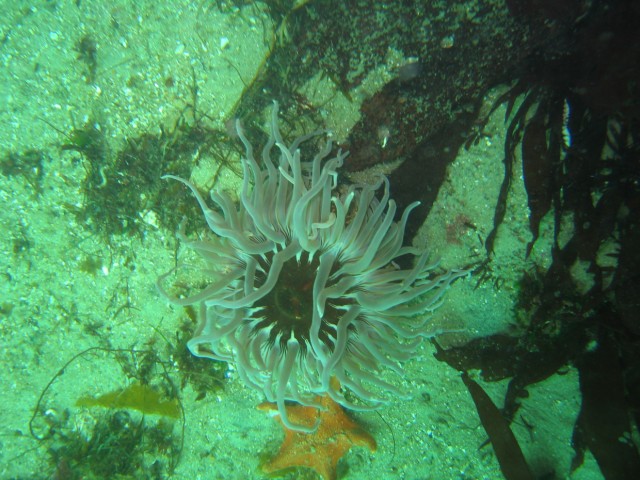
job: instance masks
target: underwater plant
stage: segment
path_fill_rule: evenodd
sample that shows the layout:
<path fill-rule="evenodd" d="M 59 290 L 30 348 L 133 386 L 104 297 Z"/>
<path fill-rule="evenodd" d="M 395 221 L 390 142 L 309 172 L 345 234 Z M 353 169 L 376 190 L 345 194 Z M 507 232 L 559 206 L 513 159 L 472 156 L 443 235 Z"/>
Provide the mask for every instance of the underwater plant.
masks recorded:
<path fill-rule="evenodd" d="M 359 410 L 374 408 L 401 394 L 399 388 L 383 379 L 383 370 L 403 374 L 399 363 L 413 358 L 426 332 L 427 318 L 424 314 L 438 307 L 451 282 L 468 273 L 462 270 L 437 272 L 437 264 L 429 264 L 425 249 L 403 245 L 405 227 L 409 214 L 419 203 L 411 203 L 395 222 L 396 204 L 390 197 L 388 180 L 382 176 L 374 184 L 356 184 L 341 188 L 336 179 L 347 153 L 333 153 L 330 138 L 309 162 L 301 159 L 300 145 L 321 133 L 305 134 L 287 147 L 278 128 L 278 103 L 272 109 L 269 140 L 262 150 L 260 166 L 255 158 L 253 148 L 237 121 L 237 133 L 247 152 L 242 160 L 243 184 L 238 205 L 226 192 L 212 191 L 211 198 L 216 207 L 211 209 L 193 184 L 173 175 L 164 176 L 184 183 L 194 193 L 213 235 L 205 239 L 189 239 L 182 228 L 177 235 L 186 248 L 197 252 L 206 264 L 205 273 L 211 277 L 199 292 L 188 295 L 172 295 L 163 284 L 175 269 L 159 277 L 158 288 L 172 302 L 181 306 L 200 304 L 201 324 L 187 346 L 194 355 L 231 362 L 245 384 L 263 393 L 269 402 L 275 402 L 285 427 L 308 432 L 316 428 L 291 423 L 285 408 L 285 400 L 321 409 L 316 396 L 326 394 L 342 406 Z M 402 256 L 415 256 L 413 267 L 404 270 L 395 263 Z"/>

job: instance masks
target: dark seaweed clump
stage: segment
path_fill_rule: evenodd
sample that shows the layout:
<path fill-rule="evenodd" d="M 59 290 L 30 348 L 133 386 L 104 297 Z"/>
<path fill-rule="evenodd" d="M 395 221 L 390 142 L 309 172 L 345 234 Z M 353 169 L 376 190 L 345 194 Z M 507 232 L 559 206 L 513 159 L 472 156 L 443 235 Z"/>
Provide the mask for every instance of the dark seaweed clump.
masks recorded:
<path fill-rule="evenodd" d="M 196 402 L 224 388 L 228 364 L 195 357 L 187 350 L 186 343 L 193 335 L 196 319 L 194 310 L 187 307 L 183 325 L 176 331 L 174 340 L 166 338 L 159 332 L 145 342 L 144 349 L 119 349 L 106 347 L 93 347 L 78 353 L 59 369 L 43 389 L 33 411 L 29 426 L 30 433 L 46 451 L 51 471 L 47 478 L 65 480 L 118 478 L 123 479 L 161 479 L 171 477 L 180 460 L 187 426 L 182 401 L 186 386 L 192 387 Z M 100 389 L 100 377 L 94 381 L 100 392 L 83 393 L 72 405 L 62 404 L 57 400 L 64 391 L 77 382 L 77 375 L 98 364 L 103 365 L 113 363 L 113 371 L 121 371 L 121 385 L 115 390 Z M 109 338 L 102 337 L 103 343 L 109 345 Z M 103 336 L 99 329 L 96 336 Z"/>
<path fill-rule="evenodd" d="M 185 423 L 179 388 L 174 383 L 175 374 L 171 370 L 171 363 L 152 350 L 118 349 L 93 347 L 75 355 L 56 373 L 42 391 L 29 424 L 30 433 L 46 449 L 51 471 L 47 478 L 65 480 L 120 478 L 125 479 L 162 479 L 172 474 L 179 462 L 183 446 Z M 83 394 L 73 405 L 60 404 L 56 397 L 78 381 L 72 372 L 79 372 L 78 365 L 81 361 L 87 369 L 98 363 L 115 361 L 122 371 L 122 388 L 96 396 Z M 100 388 L 100 378 L 94 384 Z"/>
<path fill-rule="evenodd" d="M 527 397 L 527 386 L 563 372 L 569 364 L 578 369 L 583 402 L 573 432 L 573 470 L 581 466 L 587 449 L 594 455 L 605 478 L 630 478 L 640 475 L 640 457 L 632 442 L 620 441 L 640 425 L 640 324 L 638 320 L 640 289 L 640 256 L 637 247 L 640 236 L 640 218 L 635 214 L 640 206 L 640 91 L 637 80 L 640 69 L 640 38 L 634 25 L 640 20 L 640 11 L 634 3 L 621 1 L 581 10 L 577 2 L 569 2 L 558 10 L 549 2 L 542 2 L 548 9 L 534 8 L 533 2 L 509 2 L 512 14 L 528 28 L 542 29 L 552 21 L 558 26 L 553 42 L 541 44 L 515 69 L 513 86 L 497 101 L 508 105 L 508 126 L 504 161 L 505 173 L 494 217 L 494 228 L 485 241 L 487 259 L 479 272 L 481 281 L 490 279 L 494 241 L 503 222 L 517 155 L 521 155 L 530 212 L 529 224 L 533 239 L 525 248 L 528 255 L 535 246 L 542 217 L 552 215 L 555 224 L 551 268 L 523 273 L 519 284 L 520 300 L 513 315 L 520 321 L 526 318 L 521 333 L 478 339 L 465 346 L 438 352 L 438 358 L 461 370 L 480 368 L 484 379 L 491 381 L 511 378 L 502 414 L 511 421 L 515 419 L 521 402 Z"/>
<path fill-rule="evenodd" d="M 42 191 L 42 187 L 45 171 L 45 161 L 49 160 L 48 156 L 41 150 L 30 149 L 23 152 L 11 152 L 0 159 L 0 173 L 7 177 L 22 177 L 30 186 L 33 192 L 38 196 Z"/>
<path fill-rule="evenodd" d="M 174 432 L 174 425 L 166 420 L 152 421 L 139 416 L 132 416 L 126 409 L 99 413 L 95 418 L 95 424 L 91 430 L 86 432 L 62 428 L 48 448 L 50 460 L 55 467 L 54 479 L 77 480 L 88 478 L 104 479 L 109 478 L 136 479 L 147 479 L 152 480 L 166 478 L 167 468 L 167 458 L 177 454 L 176 450 L 180 444 L 180 438 Z"/>
<path fill-rule="evenodd" d="M 108 147 L 104 133 L 89 122 L 84 127 L 71 131 L 67 136 L 69 141 L 61 148 L 81 153 L 86 172 L 83 188 L 85 197 L 81 208 L 69 207 L 88 230 L 108 236 L 115 235 L 142 235 L 145 229 L 159 227 L 174 232 L 182 219 L 187 219 L 186 230 L 204 227 L 202 216 L 195 202 L 186 195 L 178 183 L 161 180 L 163 175 L 169 174 L 187 178 L 197 163 L 197 158 L 211 156 L 218 161 L 218 173 L 223 166 L 229 166 L 232 154 L 237 148 L 224 133 L 206 126 L 200 122 L 190 123 L 182 117 L 170 131 L 163 130 L 158 134 L 147 133 L 135 138 L 129 138 L 124 148 L 113 154 Z M 214 183 L 217 178 L 217 174 L 213 178 Z"/>

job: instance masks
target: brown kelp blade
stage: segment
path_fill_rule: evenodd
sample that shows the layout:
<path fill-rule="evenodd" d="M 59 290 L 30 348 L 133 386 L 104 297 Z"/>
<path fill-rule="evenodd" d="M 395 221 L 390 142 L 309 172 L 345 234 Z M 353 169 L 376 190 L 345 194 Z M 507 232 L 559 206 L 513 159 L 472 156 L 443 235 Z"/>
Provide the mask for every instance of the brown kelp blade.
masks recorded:
<path fill-rule="evenodd" d="M 508 422 L 487 394 L 478 383 L 471 379 L 466 372 L 462 372 L 462 379 L 469 391 L 476 406 L 481 422 L 489 437 L 503 474 L 507 480 L 533 480 L 534 477 L 527 463 L 520 447 L 510 427 Z"/>

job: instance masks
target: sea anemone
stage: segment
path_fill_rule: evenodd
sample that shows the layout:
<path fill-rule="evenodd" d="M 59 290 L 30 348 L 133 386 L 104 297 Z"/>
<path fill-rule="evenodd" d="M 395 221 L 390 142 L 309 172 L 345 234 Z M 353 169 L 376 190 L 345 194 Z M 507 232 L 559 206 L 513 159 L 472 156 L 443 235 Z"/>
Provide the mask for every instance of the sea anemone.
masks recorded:
<path fill-rule="evenodd" d="M 315 397 L 326 394 L 343 406 L 355 409 L 372 409 L 401 394 L 398 387 L 384 380 L 384 370 L 402 374 L 400 363 L 414 357 L 423 337 L 428 335 L 428 313 L 437 307 L 449 285 L 466 271 L 437 272 L 424 249 L 403 245 L 405 227 L 409 214 L 419 203 L 410 204 L 396 222 L 396 203 L 389 198 L 389 181 L 382 176 L 374 183 L 339 187 L 337 171 L 348 154 L 338 150 L 334 155 L 330 138 L 310 162 L 301 160 L 300 145 L 321 133 L 316 132 L 296 139 L 290 146 L 285 145 L 277 124 L 278 108 L 276 103 L 271 114 L 269 139 L 262 151 L 260 164 L 255 160 L 253 150 L 238 121 L 236 130 L 247 152 L 242 160 L 243 183 L 237 204 L 225 191 L 211 191 L 212 209 L 191 182 L 167 174 L 192 189 L 212 233 L 207 239 L 190 239 L 181 227 L 178 237 L 184 245 L 199 254 L 206 264 L 207 284 L 189 297 L 171 296 L 162 285 L 173 270 L 159 278 L 159 289 L 174 303 L 180 305 L 200 304 L 201 324 L 187 346 L 194 355 L 230 362 L 245 384 L 263 393 L 267 400 L 276 403 L 284 425 L 293 430 L 310 431 L 315 429 L 293 423 L 287 417 L 285 401 L 321 408 Z M 401 269 L 395 261 L 406 254 L 415 257 L 412 268 Z"/>

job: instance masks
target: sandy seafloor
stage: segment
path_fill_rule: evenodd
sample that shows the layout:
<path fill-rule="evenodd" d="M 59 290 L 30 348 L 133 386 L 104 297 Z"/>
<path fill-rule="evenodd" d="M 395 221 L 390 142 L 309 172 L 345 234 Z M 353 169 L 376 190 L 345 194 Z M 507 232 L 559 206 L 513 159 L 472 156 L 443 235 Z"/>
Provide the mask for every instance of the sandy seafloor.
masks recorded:
<path fill-rule="evenodd" d="M 0 242 L 2 315 L 0 319 L 0 479 L 61 478 L 61 466 L 52 464 L 48 441 L 38 442 L 29 433 L 28 423 L 42 390 L 68 360 L 85 349 L 109 343 L 112 348 L 157 348 L 164 353 L 161 336 L 173 339 L 183 313 L 158 295 L 155 278 L 172 267 L 175 244 L 174 232 L 155 228 L 152 221 L 141 236 L 113 236 L 110 242 L 83 229 L 67 206 L 83 204 L 82 184 L 86 171 L 76 152 L 62 151 L 63 134 L 96 117 L 114 152 L 129 137 L 152 132 L 173 121 L 189 99 L 193 71 L 197 75 L 200 107 L 222 126 L 222 121 L 243 92 L 243 80 L 252 78 L 266 54 L 271 31 L 259 4 L 220 14 L 213 2 L 93 1 L 29 2 L 0 0 L 0 21 L 6 37 L 0 51 L 0 156 L 35 148 L 47 152 L 39 196 L 23 176 L 0 176 Z M 354 417 L 374 436 L 379 446 L 375 453 L 356 447 L 343 459 L 342 479 L 492 479 L 502 477 L 490 446 L 481 447 L 486 438 L 472 400 L 457 371 L 433 358 L 433 347 L 425 342 L 421 357 L 406 365 L 406 376 L 398 381 L 408 397 L 373 413 L 354 413 Z M 255 406 L 264 399 L 243 385 L 231 369 L 226 387 L 200 401 L 189 384 L 180 392 L 184 411 L 184 449 L 172 479 L 265 479 L 258 466 L 265 453 L 277 450 L 283 429 Z M 483 250 L 477 236 L 485 237 L 490 228 L 502 173 L 504 110 L 498 110 L 485 129 L 492 136 L 460 155 L 449 170 L 448 180 L 415 243 L 428 246 L 445 267 L 462 266 Z M 474 278 L 455 283 L 444 305 L 433 316 L 434 329 L 461 328 L 465 338 L 502 331 L 512 322 L 516 278 L 534 262 L 544 265 L 548 251 L 544 230 L 531 259 L 523 260 L 528 238 L 526 200 L 520 175 L 516 175 L 505 222 L 498 238 L 493 274 L 501 280 L 499 288 L 486 283 L 477 287 Z M 536 427 L 532 431 L 519 421 L 512 426 L 530 463 L 555 469 L 558 478 L 569 478 L 571 432 L 580 404 L 577 373 L 569 365 L 565 373 L 530 387 L 519 416 Z M 74 406 L 78 397 L 110 392 L 127 381 L 118 363 L 107 353 L 90 355 L 71 364 L 46 393 L 42 407 L 52 422 L 68 415 L 69 428 L 87 434 L 102 409 Z M 325 105 L 328 122 L 345 134 L 359 109 L 334 92 L 322 93 L 334 99 Z M 95 83 L 88 84 L 75 45 L 88 32 L 97 40 L 100 61 Z M 445 225 L 459 212 L 471 218 L 478 229 L 454 244 L 446 242 Z M 594 460 L 591 456 L 570 478 L 601 478 Z M 506 382 L 481 384 L 501 406 Z M 240 179 L 231 171 L 224 171 L 220 181 L 221 188 L 237 189 Z M 99 259 L 99 269 L 93 273 L 79 267 L 88 257 Z M 286 478 L 316 478 L 313 473 L 297 472 Z M 175 84 L 170 89 L 164 81 L 171 75 Z M 175 421 L 175 434 L 180 435 L 181 421 Z"/>

